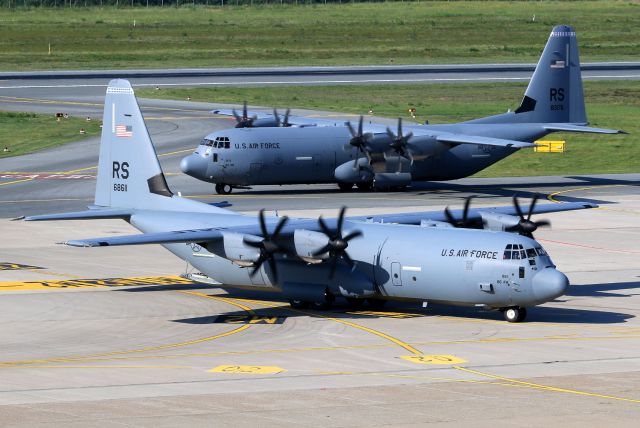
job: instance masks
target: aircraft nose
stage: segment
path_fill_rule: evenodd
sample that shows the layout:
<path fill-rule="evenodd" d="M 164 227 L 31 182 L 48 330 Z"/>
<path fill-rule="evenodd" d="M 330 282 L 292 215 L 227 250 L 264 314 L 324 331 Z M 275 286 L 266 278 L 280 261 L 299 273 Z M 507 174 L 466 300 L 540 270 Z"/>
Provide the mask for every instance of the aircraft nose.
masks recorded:
<path fill-rule="evenodd" d="M 537 273 L 533 278 L 532 285 L 533 293 L 538 300 L 547 302 L 554 299 L 564 294 L 569 284 L 568 278 L 561 272 L 553 268 L 545 268 Z"/>
<path fill-rule="evenodd" d="M 197 178 L 201 177 L 205 174 L 206 170 L 206 165 L 207 163 L 205 159 L 198 155 L 193 154 L 183 158 L 180 163 L 180 167 L 183 173 Z"/>

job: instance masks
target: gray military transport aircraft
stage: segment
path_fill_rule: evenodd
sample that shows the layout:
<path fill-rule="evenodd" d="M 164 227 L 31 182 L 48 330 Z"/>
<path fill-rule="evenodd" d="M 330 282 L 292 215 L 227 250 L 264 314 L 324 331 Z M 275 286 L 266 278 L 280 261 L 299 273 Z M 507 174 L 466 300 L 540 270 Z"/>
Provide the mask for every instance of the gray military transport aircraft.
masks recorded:
<path fill-rule="evenodd" d="M 168 187 L 132 88 L 127 80 L 111 80 L 106 93 L 95 197 L 95 203 L 86 211 L 25 217 L 27 221 L 50 220 L 123 219 L 144 233 L 134 235 L 65 241 L 70 246 L 89 247 L 147 244 L 160 244 L 199 270 L 198 274 L 188 276 L 193 280 L 224 287 L 240 286 L 279 291 L 296 307 L 312 305 L 317 309 L 328 308 L 336 297 L 345 297 L 353 305 L 368 299 L 371 304 L 388 300 L 414 300 L 501 310 L 509 322 L 522 321 L 526 315 L 526 308 L 553 300 L 564 293 L 568 285 L 568 278 L 558 270 L 532 232 L 548 222 L 531 220 L 532 214 L 591 208 L 596 205 L 586 203 L 536 204 L 534 199 L 525 214 L 514 197 L 514 206 L 471 209 L 467 200 L 464 209 L 353 217 L 346 217 L 344 207 L 334 219 L 296 219 L 285 217 L 267 217 L 262 210 L 258 216 L 238 214 L 218 206 L 176 196 Z"/>
<path fill-rule="evenodd" d="M 495 163 L 522 148 L 535 147 L 534 141 L 552 132 L 559 131 L 616 134 L 622 131 L 589 127 L 585 109 L 577 41 L 574 30 L 568 26 L 556 26 L 552 31 L 520 105 L 515 111 L 455 124 L 429 125 L 405 125 L 405 135 L 400 118 L 395 131 L 378 124 L 364 123 L 361 116 L 358 126 L 302 117 L 290 117 L 288 111 L 282 119 L 275 109 L 273 114 L 251 113 L 244 107 L 242 117 L 235 111 L 217 110 L 213 113 L 236 116 L 237 124 L 235 128 L 215 132 L 206 136 L 195 152 L 182 160 L 181 167 L 183 172 L 201 180 L 214 183 L 217 193 L 230 193 L 234 187 L 264 184 L 337 183 L 343 191 L 355 186 L 367 190 L 374 186 L 384 188 L 402 188 L 414 181 L 457 179 L 471 175 Z"/>

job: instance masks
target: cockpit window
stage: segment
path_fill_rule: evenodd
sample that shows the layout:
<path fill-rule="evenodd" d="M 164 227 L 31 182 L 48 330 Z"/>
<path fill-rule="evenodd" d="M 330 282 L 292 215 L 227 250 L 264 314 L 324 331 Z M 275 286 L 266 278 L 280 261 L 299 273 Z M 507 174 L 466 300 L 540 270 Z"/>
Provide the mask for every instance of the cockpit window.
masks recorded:
<path fill-rule="evenodd" d="M 536 247 L 535 250 L 537 251 L 538 255 L 542 256 L 546 256 L 548 255 L 545 250 L 541 247 Z"/>
<path fill-rule="evenodd" d="M 214 147 L 218 148 L 222 148 L 229 149 L 230 147 L 230 142 L 229 137 L 216 137 Z"/>
<path fill-rule="evenodd" d="M 530 248 L 526 250 L 527 254 L 527 257 L 531 258 L 535 258 L 537 255 L 536 250 L 532 248 Z"/>
<path fill-rule="evenodd" d="M 529 249 L 525 251 L 521 244 L 508 244 L 505 249 L 503 256 L 503 260 L 523 260 L 529 257 L 535 257 L 536 253 L 534 249 Z"/>
<path fill-rule="evenodd" d="M 209 147 L 213 145 L 213 140 L 207 139 L 205 138 L 202 143 L 202 145 L 209 146 Z"/>

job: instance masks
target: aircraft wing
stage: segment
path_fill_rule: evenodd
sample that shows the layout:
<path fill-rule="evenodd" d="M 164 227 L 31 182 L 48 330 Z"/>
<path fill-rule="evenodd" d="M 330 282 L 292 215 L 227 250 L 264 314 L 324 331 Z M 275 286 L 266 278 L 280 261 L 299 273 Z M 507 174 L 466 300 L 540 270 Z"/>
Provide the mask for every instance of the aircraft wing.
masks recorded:
<path fill-rule="evenodd" d="M 348 217 L 347 220 L 358 221 L 365 221 L 416 225 L 420 224 L 422 220 L 441 221 L 447 221 L 443 211 L 430 211 L 390 214 L 370 216 Z M 596 204 L 584 202 L 570 202 L 566 203 L 560 203 L 540 204 L 535 206 L 532 214 L 540 214 L 583 209 L 598 208 Z M 474 208 L 469 209 L 468 216 L 469 220 L 481 219 L 481 213 L 491 213 L 517 216 L 517 210 L 511 205 L 507 206 Z M 459 209 L 450 211 L 455 218 L 462 218 L 463 210 Z"/>
<path fill-rule="evenodd" d="M 260 226 L 257 221 L 254 225 L 247 225 L 213 228 L 137 234 L 133 235 L 72 240 L 63 243 L 67 245 L 78 247 L 89 247 L 156 244 L 213 242 L 223 238 L 223 233 L 231 233 L 261 236 Z M 419 225 L 423 220 L 440 221 L 447 221 L 443 210 L 403 213 L 368 216 L 351 216 L 346 218 L 348 226 L 357 227 L 357 222 L 391 223 L 413 225 Z M 532 214 L 539 214 L 581 209 L 596 208 L 596 204 L 577 202 L 545 204 L 535 206 Z M 292 236 L 295 230 L 321 231 L 317 219 L 290 219 L 279 235 L 283 237 Z M 470 208 L 468 215 L 468 220 L 481 219 L 481 213 L 493 213 L 517 216 L 517 212 L 513 206 Z M 330 230 L 334 230 L 337 225 L 337 218 L 324 220 Z M 450 210 L 455 218 L 461 218 L 463 210 Z"/>
<path fill-rule="evenodd" d="M 344 119 L 336 120 L 289 115 L 288 119 L 288 123 L 293 126 L 299 127 L 322 126 L 329 126 L 344 125 Z M 247 113 L 247 117 L 256 117 L 257 120 L 266 119 L 273 119 L 274 117 L 273 113 L 258 111 L 253 111 L 249 110 Z M 210 113 L 234 118 L 233 110 L 231 109 L 218 109 L 210 111 Z"/>
<path fill-rule="evenodd" d="M 495 138 L 479 136 L 459 134 L 449 133 L 444 133 L 436 136 L 436 140 L 443 143 L 464 144 L 484 145 L 510 148 L 508 147 L 517 148 L 535 147 L 537 144 L 520 141 Z"/>

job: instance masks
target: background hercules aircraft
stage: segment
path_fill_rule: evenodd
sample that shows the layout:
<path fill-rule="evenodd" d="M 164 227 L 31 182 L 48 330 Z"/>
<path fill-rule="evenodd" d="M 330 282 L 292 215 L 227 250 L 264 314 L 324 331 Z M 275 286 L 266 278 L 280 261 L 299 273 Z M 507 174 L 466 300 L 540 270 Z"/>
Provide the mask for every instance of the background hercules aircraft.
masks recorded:
<path fill-rule="evenodd" d="M 319 309 L 328 307 L 337 296 L 345 297 L 355 304 L 367 299 L 372 303 L 393 299 L 417 300 L 459 305 L 470 305 L 503 310 L 508 322 L 522 321 L 526 315 L 526 307 L 547 302 L 563 294 L 568 286 L 567 277 L 558 270 L 542 247 L 531 235 L 536 228 L 548 222 L 531 222 L 531 214 L 589 208 L 595 205 L 578 203 L 536 205 L 534 199 L 525 215 L 514 198 L 514 207 L 470 209 L 468 200 L 463 210 L 384 215 L 369 217 L 346 217 L 344 208 L 336 219 L 290 219 L 283 217 L 249 216 L 174 195 L 168 187 L 131 86 L 127 80 L 114 80 L 109 83 L 106 96 L 94 206 L 87 211 L 26 217 L 26 221 L 122 218 L 138 228 L 143 234 L 68 241 L 67 245 L 85 247 L 148 244 L 161 244 L 174 254 L 194 266 L 200 273 L 188 276 L 196 281 L 223 286 L 240 286 L 280 290 L 295 306 L 313 305 Z"/>
<path fill-rule="evenodd" d="M 587 127 L 578 49 L 575 33 L 570 26 L 555 26 L 550 36 L 520 105 L 515 111 L 460 123 L 444 125 L 408 125 L 404 134 L 400 118 L 396 131 L 377 124 L 363 124 L 362 116 L 358 125 L 335 126 L 335 122 L 286 115 L 282 119 L 275 110 L 273 114 L 254 114 L 244 109 L 241 117 L 236 111 L 218 110 L 214 113 L 236 116 L 236 128 L 216 132 L 207 136 L 192 155 L 185 157 L 180 165 L 184 173 L 215 184 L 217 193 L 230 193 L 233 187 L 262 184 L 288 184 L 337 182 L 341 189 L 348 190 L 355 184 L 363 190 L 373 186 L 385 188 L 402 188 L 412 181 L 429 180 L 452 180 L 472 175 L 522 148 L 534 147 L 534 141 L 552 132 L 559 131 L 616 134 L 622 131 Z"/>

